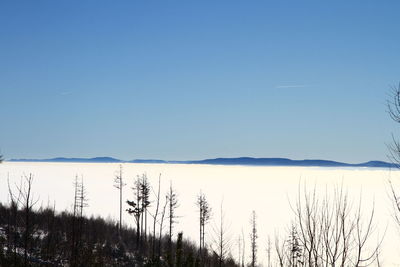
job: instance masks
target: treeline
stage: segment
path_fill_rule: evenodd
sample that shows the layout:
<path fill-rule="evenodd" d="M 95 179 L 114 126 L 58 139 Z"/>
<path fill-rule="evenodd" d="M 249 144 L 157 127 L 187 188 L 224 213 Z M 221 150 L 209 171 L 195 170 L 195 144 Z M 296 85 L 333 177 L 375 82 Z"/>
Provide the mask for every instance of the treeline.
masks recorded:
<path fill-rule="evenodd" d="M 22 178 L 20 183 L 13 186 L 8 185 L 9 203 L 0 204 L 0 266 L 157 266 L 180 267 L 232 266 L 249 267 L 261 266 L 259 258 L 260 251 L 266 252 L 265 266 L 294 267 L 307 266 L 311 267 L 328 266 L 365 266 L 375 263 L 379 266 L 380 242 L 374 237 L 374 207 L 368 212 L 361 208 L 361 198 L 359 203 L 353 203 L 341 187 L 334 188 L 331 193 L 318 194 L 316 188 L 311 190 L 299 188 L 298 197 L 292 205 L 293 214 L 291 227 L 284 234 L 267 237 L 268 243 L 260 245 L 259 239 L 257 214 L 254 210 L 249 217 L 250 232 L 233 233 L 229 232 L 229 222 L 225 217 L 223 205 L 214 212 L 204 193 L 200 192 L 194 202 L 198 215 L 198 243 L 194 244 L 186 239 L 183 233 L 174 231 L 179 219 L 177 211 L 179 207 L 179 197 L 172 184 L 162 193 L 160 176 L 157 185 L 151 186 L 146 174 L 136 176 L 127 196 L 124 189 L 126 185 L 121 166 L 114 179 L 114 185 L 119 193 L 119 221 L 84 216 L 84 209 L 89 205 L 85 185 L 81 179 L 75 178 L 72 211 L 56 212 L 56 206 L 37 207 L 39 199 L 33 192 L 33 175 Z M 123 222 L 124 215 L 130 216 L 124 219 L 133 222 L 133 227 L 126 226 Z M 123 210 L 124 202 L 128 205 L 129 209 Z M 211 219 L 214 223 L 210 227 Z"/>
<path fill-rule="evenodd" d="M 186 238 L 182 232 L 174 233 L 174 227 L 178 219 L 175 210 L 179 206 L 177 195 L 171 184 L 166 195 L 162 197 L 160 180 L 156 191 L 150 186 L 146 175 L 138 176 L 133 185 L 133 200 L 125 200 L 129 207 L 125 212 L 133 217 L 126 220 L 135 220 L 135 228 L 127 226 L 122 223 L 122 217 L 123 188 L 125 184 L 122 178 L 122 167 L 119 173 L 115 178 L 115 187 L 120 191 L 120 216 L 119 221 L 108 220 L 98 217 L 86 217 L 83 210 L 89 205 L 85 186 L 81 179 L 76 178 L 74 184 L 73 211 L 56 212 L 56 206 L 37 207 L 39 199 L 33 192 L 33 176 L 31 175 L 22 178 L 19 184 L 12 186 L 8 183 L 9 203 L 0 203 L 0 266 L 174 266 L 178 267 L 189 266 L 238 266 L 230 255 L 218 253 L 203 245 L 201 248 Z M 201 193 L 198 198 L 201 226 L 204 231 L 209 215 L 205 197 Z M 154 205 L 155 211 L 150 213 L 149 207 Z M 151 200 L 150 194 L 155 196 L 156 200 Z M 202 243 L 204 244 L 204 234 L 202 234 Z M 152 218 L 151 228 L 149 216 Z"/>
<path fill-rule="evenodd" d="M 117 223 L 113 221 L 108 221 L 98 217 L 84 218 L 80 219 L 81 229 L 79 234 L 75 238 L 79 237 L 75 244 L 79 248 L 74 251 L 74 237 L 72 226 L 76 217 L 70 212 L 56 213 L 53 208 L 48 207 L 33 211 L 28 215 L 31 222 L 30 230 L 26 231 L 26 211 L 13 206 L 5 206 L 0 204 L 1 231 L 0 240 L 1 249 L 0 254 L 0 266 L 169 266 L 167 261 L 168 241 L 165 236 L 160 240 L 155 237 L 155 242 L 162 245 L 159 260 L 155 259 L 150 246 L 150 242 L 141 241 L 141 251 L 138 250 L 135 242 L 137 234 L 134 229 L 123 227 L 120 231 L 121 235 L 119 236 Z M 177 263 L 173 266 L 201 266 L 197 246 L 183 238 L 183 233 L 178 233 L 177 239 L 172 242 L 173 257 Z M 218 266 L 219 258 L 208 253 L 203 255 L 204 263 L 208 266 Z M 237 266 L 231 261 L 227 260 L 224 266 Z M 27 251 L 27 262 L 24 256 Z"/>

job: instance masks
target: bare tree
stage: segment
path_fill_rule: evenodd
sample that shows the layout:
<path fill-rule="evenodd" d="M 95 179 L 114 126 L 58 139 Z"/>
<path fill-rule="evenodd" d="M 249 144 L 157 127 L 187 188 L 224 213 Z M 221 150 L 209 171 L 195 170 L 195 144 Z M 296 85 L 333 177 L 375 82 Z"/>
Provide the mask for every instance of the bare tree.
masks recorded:
<path fill-rule="evenodd" d="M 257 230 L 256 215 L 255 211 L 252 211 L 251 220 L 251 232 L 250 236 L 251 252 L 251 267 L 255 267 L 257 263 L 257 241 L 258 237 Z"/>
<path fill-rule="evenodd" d="M 77 196 L 78 198 L 76 203 L 77 203 L 78 212 L 79 216 L 79 223 L 78 242 L 81 242 L 83 231 L 83 212 L 84 208 L 88 207 L 88 201 L 86 187 L 84 186 L 83 177 L 81 177 L 81 181 L 78 188 L 78 192 Z"/>
<path fill-rule="evenodd" d="M 390 192 L 390 196 L 392 200 L 394 212 L 394 214 L 393 216 L 398 227 L 400 227 L 400 197 L 393 184 L 392 181 L 389 180 Z"/>
<path fill-rule="evenodd" d="M 76 237 L 77 227 L 78 199 L 78 195 L 79 187 L 78 178 L 76 174 L 74 184 L 74 194 L 73 213 L 72 221 L 71 246 L 71 264 L 72 266 L 76 265 L 77 257 L 77 246 Z"/>
<path fill-rule="evenodd" d="M 14 193 L 10 185 L 9 179 L 9 175 L 7 178 L 8 188 L 10 200 L 10 216 L 7 229 L 8 235 L 9 244 L 8 247 L 12 249 L 11 250 L 13 261 L 13 265 L 16 266 L 17 264 L 17 245 L 18 239 L 17 241 L 18 225 L 17 218 L 18 214 L 19 206 L 21 202 L 22 194 L 21 190 L 17 190 L 17 191 L 18 192 Z M 24 179 L 21 179 L 19 187 L 17 184 L 16 188 L 22 188 L 23 180 Z"/>
<path fill-rule="evenodd" d="M 165 200 L 163 208 L 161 213 L 161 217 L 159 227 L 160 227 L 159 232 L 159 240 L 158 253 L 158 257 L 159 259 L 161 255 L 162 237 L 164 235 L 162 235 L 164 227 L 164 223 L 166 212 L 166 211 L 168 204 L 168 196 L 165 196 Z"/>
<path fill-rule="evenodd" d="M 24 251 L 24 266 L 28 266 L 28 255 L 30 251 L 30 244 L 32 237 L 33 231 L 33 227 L 32 229 L 33 224 L 31 220 L 31 216 L 33 208 L 37 203 L 39 199 L 38 198 L 34 199 L 32 195 L 32 191 L 33 175 L 31 174 L 28 176 L 24 176 L 24 181 L 22 187 L 17 187 L 18 193 L 21 197 L 19 200 L 21 205 L 24 212 Z"/>
<path fill-rule="evenodd" d="M 393 121 L 400 123 L 400 82 L 399 85 L 392 87 L 392 94 L 391 98 L 387 102 L 387 106 L 388 112 Z M 394 212 L 394 219 L 400 229 L 400 196 L 392 181 L 389 179 L 390 195 L 392 200 Z M 388 146 L 390 154 L 389 156 L 394 164 L 395 163 L 400 168 L 400 142 L 392 134 L 392 143 Z"/>
<path fill-rule="evenodd" d="M 291 266 L 298 266 L 304 263 L 307 266 L 313 267 L 326 266 L 367 266 L 376 260 L 379 243 L 375 245 L 371 244 L 371 239 L 374 229 L 373 221 L 374 217 L 374 208 L 373 205 L 368 216 L 363 216 L 362 212 L 361 195 L 358 204 L 353 206 L 346 193 L 342 187 L 336 187 L 331 195 L 326 192 L 322 198 L 318 196 L 315 188 L 310 192 L 305 188 L 302 193 L 299 185 L 299 196 L 294 210 L 296 217 L 295 225 L 292 229 L 289 240 L 289 251 Z M 299 255 L 300 251 L 303 255 Z"/>
<path fill-rule="evenodd" d="M 78 266 L 82 263 L 79 262 L 82 260 L 79 254 L 81 253 L 82 244 L 83 226 L 84 222 L 83 213 L 84 208 L 88 207 L 87 192 L 83 182 L 83 176 L 79 182 L 78 177 L 76 175 L 74 185 L 74 201 L 73 210 L 72 227 L 72 231 L 71 266 Z"/>
<path fill-rule="evenodd" d="M 387 109 L 389 114 L 393 121 L 400 123 L 400 83 L 396 86 L 392 86 L 392 93 L 391 97 L 387 102 Z M 394 185 L 391 180 L 389 180 L 390 194 L 393 206 L 394 213 L 393 217 L 398 227 L 400 228 L 400 196 L 398 190 Z M 400 143 L 398 139 L 392 134 L 392 143 L 388 145 L 389 152 L 389 157 L 396 167 L 400 169 Z M 378 265 L 380 265 L 379 256 L 379 250 L 377 257 Z"/>
<path fill-rule="evenodd" d="M 177 194 L 175 190 L 174 190 L 172 186 L 172 182 L 171 181 L 169 190 L 167 194 L 168 206 L 168 215 L 169 225 L 168 252 L 168 262 L 170 266 L 174 265 L 172 257 L 172 245 L 173 227 L 176 222 L 177 217 L 176 213 L 176 209 L 177 209 L 179 205 L 178 204 Z"/>
<path fill-rule="evenodd" d="M 152 244 L 152 256 L 154 259 L 156 244 L 155 240 L 156 238 L 156 225 L 158 222 L 157 218 L 158 219 L 160 205 L 160 201 L 161 183 L 161 174 L 159 175 L 158 184 L 158 188 L 156 193 L 152 187 L 152 190 L 156 199 L 156 203 L 154 215 L 150 214 L 153 218 L 153 225 Z"/>
<path fill-rule="evenodd" d="M 284 241 L 281 242 L 278 234 L 275 234 L 275 250 L 277 257 L 278 261 L 278 265 L 279 267 L 283 267 L 286 266 L 287 263 L 285 253 L 286 242 Z"/>
<path fill-rule="evenodd" d="M 387 102 L 387 109 L 389 114 L 393 121 L 400 123 L 400 82 L 398 86 L 396 86 L 392 87 L 392 93 L 391 97 Z M 400 165 L 400 143 L 392 134 L 392 143 L 388 146 L 391 160 L 398 165 Z"/>
<path fill-rule="evenodd" d="M 114 185 L 113 185 L 118 191 L 119 189 L 119 227 L 118 229 L 119 237 L 121 236 L 122 222 L 122 210 L 123 192 L 123 188 L 126 184 L 123 181 L 123 169 L 121 164 L 117 175 L 115 176 L 114 181 Z"/>
<path fill-rule="evenodd" d="M 225 213 L 223 209 L 223 202 L 221 201 L 219 222 L 213 227 L 214 237 L 213 243 L 211 247 L 213 251 L 218 258 L 218 267 L 222 267 L 230 252 L 231 246 L 232 245 L 231 238 L 228 232 L 229 231 L 229 227 L 226 222 L 225 217 Z"/>
<path fill-rule="evenodd" d="M 200 258 L 202 258 L 203 256 L 202 248 L 203 250 L 205 247 L 205 227 L 206 225 L 209 221 L 211 217 L 211 212 L 212 210 L 208 202 L 204 193 L 200 192 L 200 193 L 197 198 L 196 204 L 198 208 L 199 212 L 199 250 Z"/>

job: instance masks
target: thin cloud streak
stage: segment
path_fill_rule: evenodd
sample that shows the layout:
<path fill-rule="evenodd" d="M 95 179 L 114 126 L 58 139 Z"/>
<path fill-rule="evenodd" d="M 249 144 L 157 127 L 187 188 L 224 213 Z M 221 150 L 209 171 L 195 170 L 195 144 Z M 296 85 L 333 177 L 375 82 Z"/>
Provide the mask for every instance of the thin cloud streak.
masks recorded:
<path fill-rule="evenodd" d="M 275 87 L 276 89 L 285 88 L 304 88 L 309 86 L 307 85 L 279 85 Z"/>

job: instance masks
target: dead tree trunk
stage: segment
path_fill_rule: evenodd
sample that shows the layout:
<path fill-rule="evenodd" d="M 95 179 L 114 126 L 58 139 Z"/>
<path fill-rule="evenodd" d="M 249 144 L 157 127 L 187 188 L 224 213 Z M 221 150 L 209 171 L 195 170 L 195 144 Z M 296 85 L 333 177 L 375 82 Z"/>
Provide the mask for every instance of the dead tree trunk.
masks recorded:
<path fill-rule="evenodd" d="M 257 230 L 256 219 L 256 215 L 255 211 L 252 212 L 251 223 L 252 231 L 250 236 L 251 248 L 251 267 L 255 267 L 256 266 L 257 258 L 257 237 L 258 239 Z"/>
<path fill-rule="evenodd" d="M 169 266 L 173 266 L 174 264 L 172 249 L 173 226 L 176 222 L 177 217 L 175 212 L 178 205 L 177 195 L 175 191 L 172 186 L 171 182 L 169 191 L 167 195 L 169 211 L 169 218 L 168 216 L 169 222 L 169 228 L 168 249 L 168 262 Z"/>
<path fill-rule="evenodd" d="M 24 211 L 24 227 L 25 225 L 24 234 L 24 265 L 28 267 L 28 257 L 30 250 L 30 244 L 32 236 L 32 228 L 31 215 L 33 207 L 37 203 L 39 199 L 34 200 L 32 197 L 32 190 L 33 176 L 31 173 L 28 177 L 24 176 L 24 183 L 22 187 L 18 187 L 19 194 L 21 195 L 20 201 Z"/>
<path fill-rule="evenodd" d="M 123 192 L 123 188 L 126 184 L 123 181 L 123 172 L 122 165 L 120 165 L 119 173 L 115 176 L 114 183 L 114 187 L 118 189 L 116 190 L 119 190 L 119 225 L 118 230 L 119 238 L 121 238 L 122 220 L 122 210 Z"/>

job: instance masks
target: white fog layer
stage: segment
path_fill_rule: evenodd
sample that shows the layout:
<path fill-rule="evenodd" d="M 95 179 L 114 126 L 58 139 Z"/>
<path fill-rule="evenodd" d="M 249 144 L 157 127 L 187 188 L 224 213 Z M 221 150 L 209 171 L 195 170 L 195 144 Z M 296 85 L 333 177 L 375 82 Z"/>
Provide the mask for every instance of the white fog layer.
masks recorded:
<path fill-rule="evenodd" d="M 374 203 L 375 207 L 374 224 L 376 228 L 371 242 L 376 245 L 383 236 L 380 259 L 385 266 L 396 266 L 400 264 L 399 232 L 393 217 L 393 206 L 390 196 L 389 179 L 400 189 L 400 171 L 376 168 L 327 168 L 305 167 L 261 167 L 171 164 L 123 164 L 123 177 L 128 186 L 124 187 L 124 200 L 133 199 L 132 184 L 136 176 L 146 173 L 155 191 L 160 173 L 162 192 L 166 192 L 171 182 L 178 194 L 179 206 L 177 210 L 178 220 L 174 233 L 182 231 L 185 237 L 198 243 L 198 214 L 195 202 L 200 190 L 205 194 L 213 210 L 211 220 L 206 230 L 206 244 L 212 244 L 213 224 L 219 220 L 221 201 L 224 209 L 226 222 L 230 225 L 229 232 L 232 239 L 232 252 L 234 258 L 237 250 L 236 242 L 243 229 L 246 242 L 250 242 L 250 217 L 253 210 L 257 213 L 259 258 L 260 262 L 265 261 L 267 239 L 269 235 L 273 243 L 276 234 L 284 239 L 287 235 L 292 221 L 295 217 L 291 205 L 295 205 L 300 188 L 301 193 L 306 185 L 309 191 L 316 187 L 319 196 L 342 185 L 354 205 L 358 205 L 361 196 L 362 211 L 367 216 Z M 83 180 L 88 193 L 89 205 L 84 211 L 87 216 L 96 215 L 117 220 L 119 215 L 119 193 L 112 185 L 120 164 L 90 163 L 25 163 L 4 162 L 0 167 L 0 200 L 3 204 L 8 202 L 7 176 L 12 187 L 19 182 L 22 176 L 32 174 L 34 178 L 33 187 L 33 195 L 40 198 L 38 206 L 55 205 L 58 211 L 67 210 L 71 211 L 74 194 L 73 183 L 76 175 Z M 134 218 L 124 212 L 123 216 L 124 224 L 133 225 Z M 154 201 L 149 209 L 154 209 Z"/>

